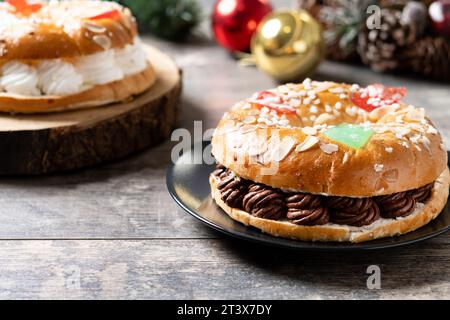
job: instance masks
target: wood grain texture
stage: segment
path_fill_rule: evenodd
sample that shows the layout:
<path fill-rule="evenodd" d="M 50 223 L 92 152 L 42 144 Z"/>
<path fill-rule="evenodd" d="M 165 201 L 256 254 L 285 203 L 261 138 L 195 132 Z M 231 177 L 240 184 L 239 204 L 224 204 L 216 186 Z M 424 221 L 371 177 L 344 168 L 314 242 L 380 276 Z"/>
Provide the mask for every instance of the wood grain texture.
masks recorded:
<path fill-rule="evenodd" d="M 93 239 L 116 238 L 165 238 L 210 237 L 210 232 L 179 208 L 167 192 L 165 180 L 166 169 L 170 161 L 171 143 L 165 143 L 123 161 L 92 168 L 58 175 L 49 175 L 36 178 L 0 178 L 0 231 L 0 239 L 71 239 L 86 238 Z"/>
<path fill-rule="evenodd" d="M 450 244 L 449 240 L 431 241 L 426 244 L 386 251 L 355 254 L 303 253 L 267 248 L 262 249 L 250 244 L 227 239 L 215 240 L 185 240 L 125 241 L 14 241 L 2 242 L 0 246 L 0 298 L 45 299 L 239 299 L 326 299 L 344 298 L 349 299 L 435 298 L 439 299 L 450 296 L 450 289 L 448 285 L 450 254 L 446 249 Z M 366 286 L 366 268 L 375 263 L 381 268 L 381 290 L 368 290 Z"/>
<path fill-rule="evenodd" d="M 50 175 L 37 178 L 0 178 L 0 240 L 0 270 L 0 298 L 194 298 L 223 299 L 234 298 L 330 299 L 387 298 L 450 298 L 450 233 L 420 244 L 386 251 L 355 254 L 329 254 L 305 253 L 260 247 L 229 239 L 208 229 L 177 207 L 168 194 L 165 185 L 166 168 L 171 162 L 170 154 L 173 143 L 166 142 L 156 147 L 121 161 L 61 175 Z M 205 21 L 202 31 L 207 37 L 196 38 L 185 44 L 170 43 L 147 37 L 146 42 L 172 55 L 184 72 L 184 88 L 180 108 L 180 125 L 193 131 L 193 120 L 202 120 L 204 129 L 213 128 L 225 111 L 235 102 L 261 89 L 276 86 L 275 82 L 255 69 L 242 67 L 208 37 L 209 21 Z M 409 102 L 425 108 L 450 146 L 450 86 L 394 75 L 376 74 L 363 67 L 326 62 L 319 69 L 315 79 L 365 83 L 381 82 L 392 86 L 407 86 Z M 378 264 L 382 270 L 381 290 L 367 290 L 366 285 L 366 267 L 371 264 Z M 275 5 L 289 5 L 290 1 L 273 1 Z M 211 1 L 203 0 L 206 10 L 212 6 Z"/>
<path fill-rule="evenodd" d="M 38 174 L 71 170 L 117 159 L 159 143 L 170 135 L 175 126 L 177 117 L 177 105 L 181 89 L 181 82 L 180 71 L 169 57 L 155 49 L 149 48 L 150 61 L 155 61 L 155 71 L 158 78 L 156 83 L 149 90 L 130 101 L 96 108 L 76 111 L 34 115 L 0 115 L 0 154 L 5 155 L 0 158 L 0 174 L 7 175 L 30 174 Z"/>

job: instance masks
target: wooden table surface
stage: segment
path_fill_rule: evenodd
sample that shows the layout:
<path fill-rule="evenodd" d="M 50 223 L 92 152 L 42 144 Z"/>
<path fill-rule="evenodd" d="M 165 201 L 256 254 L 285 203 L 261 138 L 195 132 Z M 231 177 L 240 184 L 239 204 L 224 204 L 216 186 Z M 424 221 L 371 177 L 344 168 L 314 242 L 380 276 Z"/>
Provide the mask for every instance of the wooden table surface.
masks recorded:
<path fill-rule="evenodd" d="M 0 298 L 16 299 L 20 298 L 95 299 L 111 298 L 190 299 L 263 299 L 450 298 L 450 233 L 420 244 L 384 251 L 340 254 L 295 252 L 268 248 L 230 239 L 209 229 L 177 207 L 166 190 L 165 175 L 173 143 L 167 142 L 157 147 L 119 162 L 66 174 L 29 178 L 0 178 Z M 186 44 L 173 44 L 147 37 L 145 41 L 170 53 L 184 70 L 184 92 L 181 103 L 181 126 L 191 128 L 194 120 L 203 120 L 203 129 L 212 128 L 231 104 L 261 89 L 273 87 L 276 83 L 255 69 L 241 67 L 225 52 L 208 39 L 199 38 Z M 450 146 L 450 86 L 399 76 L 377 74 L 358 66 L 348 66 L 327 62 L 322 64 L 314 79 L 366 83 L 382 82 L 387 85 L 402 85 L 408 88 L 408 102 L 425 107 Z M 368 265 L 378 265 L 381 269 L 381 290 L 369 290 L 366 285 Z"/>

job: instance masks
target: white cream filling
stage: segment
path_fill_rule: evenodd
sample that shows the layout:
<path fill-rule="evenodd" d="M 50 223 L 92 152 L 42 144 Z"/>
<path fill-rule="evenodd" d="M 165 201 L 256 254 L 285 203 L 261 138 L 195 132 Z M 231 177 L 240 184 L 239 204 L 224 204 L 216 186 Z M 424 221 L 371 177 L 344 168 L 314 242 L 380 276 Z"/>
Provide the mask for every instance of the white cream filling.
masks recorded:
<path fill-rule="evenodd" d="M 12 62 L 8 62 L 1 68 L 0 87 L 7 92 L 16 93 L 16 94 L 25 95 L 35 96 L 40 94 L 40 91 L 38 89 L 38 81 L 39 77 L 36 69 L 27 65 L 22 63 Z"/>
<path fill-rule="evenodd" d="M 84 84 L 89 85 L 104 84 L 119 80 L 124 77 L 124 73 L 118 64 L 115 60 L 115 50 L 108 50 L 103 52 L 96 54 L 80 58 L 75 64 L 75 69 L 82 75 Z"/>
<path fill-rule="evenodd" d="M 145 69 L 147 64 L 147 56 L 145 51 L 139 38 L 136 38 L 134 46 L 127 46 L 120 50 L 116 50 L 115 55 L 115 61 L 125 75 L 135 74 Z"/>
<path fill-rule="evenodd" d="M 93 86 L 105 84 L 120 80 L 126 76 L 142 72 L 147 66 L 147 55 L 143 46 L 139 38 L 136 38 L 133 44 L 120 49 L 113 49 L 75 59 L 71 62 L 60 59 L 43 60 L 32 66 L 19 61 L 11 61 L 3 65 L 0 69 L 0 93 L 14 94 L 26 96 L 64 96 L 79 93 Z"/>
<path fill-rule="evenodd" d="M 59 60 L 51 60 L 45 61 L 39 64 L 37 70 L 39 80 L 38 85 L 41 91 L 47 95 L 69 95 L 78 92 L 83 84 L 83 77 L 72 64 L 63 61 Z"/>

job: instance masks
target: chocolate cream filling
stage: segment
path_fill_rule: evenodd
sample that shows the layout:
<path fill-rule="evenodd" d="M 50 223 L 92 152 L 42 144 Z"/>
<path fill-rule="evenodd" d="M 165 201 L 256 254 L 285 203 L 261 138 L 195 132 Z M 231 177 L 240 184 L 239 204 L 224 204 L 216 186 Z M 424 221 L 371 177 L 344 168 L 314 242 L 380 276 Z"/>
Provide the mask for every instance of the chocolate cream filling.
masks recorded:
<path fill-rule="evenodd" d="M 286 219 L 295 224 L 308 226 L 321 225 L 331 222 L 336 224 L 360 227 L 371 224 L 380 218 L 391 218 L 405 217 L 413 212 L 418 202 L 424 203 L 431 195 L 434 182 L 418 189 L 382 196 L 359 198 L 332 196 L 325 196 L 298 192 L 290 193 L 248 180 L 243 179 L 236 176 L 224 166 L 219 164 L 213 174 L 218 181 L 217 188 L 221 195 L 222 200 L 230 207 L 243 210 L 256 217 L 273 220 L 279 220 Z"/>

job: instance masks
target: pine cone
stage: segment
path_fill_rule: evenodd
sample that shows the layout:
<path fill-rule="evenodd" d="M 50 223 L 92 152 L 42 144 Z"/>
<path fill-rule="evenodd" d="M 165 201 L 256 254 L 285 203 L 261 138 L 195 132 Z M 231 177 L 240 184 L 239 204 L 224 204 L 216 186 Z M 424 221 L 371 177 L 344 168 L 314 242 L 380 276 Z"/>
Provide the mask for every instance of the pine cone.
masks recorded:
<path fill-rule="evenodd" d="M 319 18 L 320 10 L 325 6 L 327 6 L 329 1 L 325 0 L 298 0 L 298 4 L 299 8 L 308 11 L 313 17 L 317 19 Z"/>
<path fill-rule="evenodd" d="M 440 81 L 450 81 L 450 41 L 442 37 L 434 37 L 428 36 L 414 44 L 408 51 L 407 55 L 409 58 L 411 69 L 416 72 L 424 75 L 432 79 Z"/>
<path fill-rule="evenodd" d="M 356 51 L 357 36 L 365 21 L 367 6 L 378 3 L 378 0 L 299 0 L 299 7 L 306 10 L 321 23 L 324 31 L 324 37 L 327 48 L 327 58 L 332 60 L 339 61 L 354 62 L 360 60 Z"/>
<path fill-rule="evenodd" d="M 393 70 L 403 69 L 407 67 L 402 61 L 403 51 L 410 45 L 416 41 L 416 31 L 414 26 L 402 22 L 400 10 L 390 9 L 381 9 L 381 21 L 379 29 L 369 29 L 366 25 L 359 35 L 358 40 L 358 52 L 364 64 L 368 65 L 375 71 L 381 72 Z M 368 25 L 372 25 L 372 21 L 368 20 Z M 368 19 L 376 19 L 375 15 Z"/>
<path fill-rule="evenodd" d="M 356 50 L 352 49 L 344 50 L 341 45 L 339 41 L 335 41 L 335 42 L 328 44 L 327 51 L 327 58 L 334 61 L 343 62 L 350 62 L 359 61 L 359 58 Z"/>

